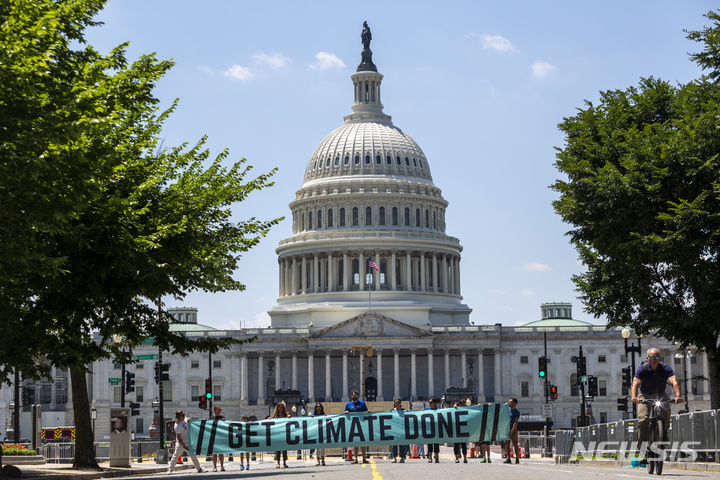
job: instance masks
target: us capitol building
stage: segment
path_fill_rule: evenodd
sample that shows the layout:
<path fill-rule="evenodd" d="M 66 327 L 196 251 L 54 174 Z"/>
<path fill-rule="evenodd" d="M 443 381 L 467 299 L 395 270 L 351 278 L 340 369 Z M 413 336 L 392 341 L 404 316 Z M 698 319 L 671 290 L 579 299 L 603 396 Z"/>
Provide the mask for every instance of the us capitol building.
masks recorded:
<path fill-rule="evenodd" d="M 409 401 L 414 409 L 423 408 L 430 396 L 486 402 L 503 402 L 515 395 L 521 414 L 539 417 L 546 398 L 536 359 L 544 353 L 543 334 L 547 334 L 549 380 L 559 388 L 558 400 L 552 403 L 555 428 L 573 427 L 581 407 L 574 360 L 581 344 L 587 359 L 587 372 L 598 377 L 599 395 L 592 403 L 593 421 L 603 422 L 621 419 L 615 399 L 629 393 L 622 388 L 621 369 L 629 365 L 620 330 L 573 319 L 571 303 L 542 303 L 539 318 L 519 327 L 485 324 L 462 300 L 460 240 L 446 233 L 445 212 L 449 205 L 433 182 L 430 162 L 417 143 L 384 112 L 380 94 L 383 79 L 372 59 L 369 28 L 365 27 L 361 64 L 351 76 L 352 107 L 341 126 L 322 139 L 307 163 L 302 184 L 289 206 L 292 212 L 292 235 L 278 246 L 278 301 L 270 313 L 271 327 L 239 330 L 218 330 L 198 324 L 198 310 L 186 307 L 169 309 L 176 321 L 170 328 L 190 336 L 257 338 L 254 342 L 209 355 L 200 353 L 182 357 L 165 354 L 163 360 L 170 363 L 169 379 L 164 385 L 164 409 L 167 420 L 180 407 L 193 419 L 209 415 L 198 407 L 198 396 L 205 392 L 205 378 L 212 375 L 213 403 L 221 405 L 227 419 L 238 419 L 243 415 L 265 418 L 274 402 L 284 398 L 289 406 L 315 402 L 347 402 L 350 390 L 359 389 L 369 402 L 390 402 L 395 396 Z M 155 434 L 157 388 L 153 375 L 157 348 L 149 343 L 133 350 L 137 363 L 126 368 L 136 374 L 136 389 L 126 400 L 140 403 L 140 415 L 132 419 L 131 429 L 140 437 Z M 121 375 L 120 365 L 105 361 L 94 363 L 88 376 L 91 399 L 97 411 L 97 440 L 109 435 L 109 408 L 120 406 L 121 387 L 110 382 Z M 74 425 L 68 373 L 59 371 L 54 382 L 26 383 L 44 407 L 43 424 Z M 675 359 L 677 348 L 663 339 L 643 339 L 643 347 L 656 346 L 681 379 L 686 360 L 689 377 L 709 374 L 705 354 Z M 688 381 L 691 409 L 709 409 L 709 384 L 702 379 Z M 0 391 L 0 428 L 8 426 L 12 388 L 4 385 Z M 391 408 L 383 404 L 371 409 Z"/>

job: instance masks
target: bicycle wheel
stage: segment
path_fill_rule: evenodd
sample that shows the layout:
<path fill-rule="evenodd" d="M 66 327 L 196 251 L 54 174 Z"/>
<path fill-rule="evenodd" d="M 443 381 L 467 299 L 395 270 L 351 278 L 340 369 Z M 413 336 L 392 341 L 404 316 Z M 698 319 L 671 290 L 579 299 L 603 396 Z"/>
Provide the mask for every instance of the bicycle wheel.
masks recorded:
<path fill-rule="evenodd" d="M 664 425 L 662 420 L 658 419 L 655 426 L 656 436 L 657 441 L 664 441 Z M 663 468 L 664 450 L 658 456 L 656 463 L 655 469 L 655 473 L 659 476 L 662 472 Z"/>
<path fill-rule="evenodd" d="M 658 437 L 656 435 L 657 430 L 656 423 L 651 423 L 649 430 L 647 450 L 646 454 L 647 462 L 647 468 L 648 474 L 653 475 L 656 465 L 656 456 L 654 452 L 651 448 L 656 441 L 658 441 Z"/>

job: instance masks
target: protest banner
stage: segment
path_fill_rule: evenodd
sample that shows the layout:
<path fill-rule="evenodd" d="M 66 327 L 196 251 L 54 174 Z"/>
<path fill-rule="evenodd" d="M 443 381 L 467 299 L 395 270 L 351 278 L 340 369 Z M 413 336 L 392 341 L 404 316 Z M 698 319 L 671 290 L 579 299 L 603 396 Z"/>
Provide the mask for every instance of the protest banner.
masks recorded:
<path fill-rule="evenodd" d="M 323 448 L 336 448 L 358 446 L 382 446 L 404 444 L 465 442 L 507 440 L 509 433 L 509 410 L 507 404 L 488 404 L 480 406 L 459 407 L 434 410 L 365 412 L 309 417 L 280 418 L 245 422 L 209 419 L 193 420 L 189 423 L 189 449 L 197 455 L 243 452 L 251 452 Z"/>

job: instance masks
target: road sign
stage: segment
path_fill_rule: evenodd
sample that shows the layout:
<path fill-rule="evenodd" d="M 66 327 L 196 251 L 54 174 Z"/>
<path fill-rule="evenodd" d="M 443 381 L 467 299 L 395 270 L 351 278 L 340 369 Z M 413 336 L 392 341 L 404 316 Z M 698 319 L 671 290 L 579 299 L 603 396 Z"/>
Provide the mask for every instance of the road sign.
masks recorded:
<path fill-rule="evenodd" d="M 542 407 L 542 416 L 546 418 L 552 418 L 553 414 L 552 409 L 552 405 L 550 404 L 543 404 Z"/>
<path fill-rule="evenodd" d="M 107 379 L 111 385 L 119 385 L 121 382 L 121 378 L 117 377 L 112 377 Z"/>
<path fill-rule="evenodd" d="M 142 355 L 133 355 L 133 360 L 154 360 L 158 359 L 158 354 L 146 354 Z"/>

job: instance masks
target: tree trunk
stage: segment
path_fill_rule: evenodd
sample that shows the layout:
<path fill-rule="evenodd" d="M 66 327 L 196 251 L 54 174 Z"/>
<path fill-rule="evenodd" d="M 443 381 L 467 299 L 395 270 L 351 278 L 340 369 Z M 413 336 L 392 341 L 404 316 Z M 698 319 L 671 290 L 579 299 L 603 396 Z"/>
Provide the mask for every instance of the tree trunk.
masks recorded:
<path fill-rule="evenodd" d="M 708 346 L 706 350 L 708 365 L 708 370 L 711 400 L 711 409 L 720 409 L 720 369 L 718 366 L 718 350 L 717 346 Z"/>
<path fill-rule="evenodd" d="M 81 468 L 100 469 L 96 460 L 90 414 L 90 408 L 88 398 L 86 371 L 73 368 L 70 370 L 73 399 L 73 405 L 75 420 L 75 454 L 73 468 Z"/>

